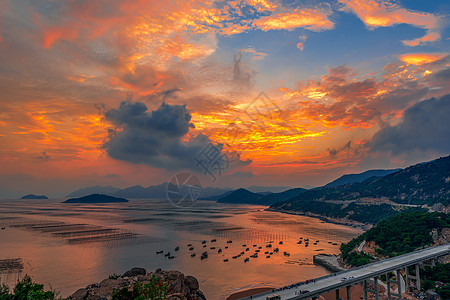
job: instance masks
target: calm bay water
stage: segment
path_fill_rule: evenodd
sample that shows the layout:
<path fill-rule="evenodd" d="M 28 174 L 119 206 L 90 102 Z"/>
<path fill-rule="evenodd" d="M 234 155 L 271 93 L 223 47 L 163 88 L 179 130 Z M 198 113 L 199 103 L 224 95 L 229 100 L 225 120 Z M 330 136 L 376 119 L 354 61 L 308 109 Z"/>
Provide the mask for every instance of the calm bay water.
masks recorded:
<path fill-rule="evenodd" d="M 325 223 L 317 219 L 265 211 L 263 206 L 219 204 L 200 200 L 192 208 L 175 208 L 164 200 L 133 200 L 128 203 L 96 205 L 66 204 L 59 203 L 64 199 L 44 200 L 0 200 L 0 226 L 6 228 L 0 231 L 0 260 L 20 258 L 23 265 L 23 271 L 0 269 L 0 281 L 10 284 L 25 273 L 31 275 L 33 279 L 60 291 L 63 297 L 88 284 L 98 282 L 114 273 L 120 274 L 133 267 L 143 267 L 150 271 L 160 268 L 168 270 L 179 270 L 187 275 L 192 275 L 199 279 L 201 289 L 209 299 L 224 299 L 230 294 L 241 289 L 266 286 L 275 287 L 329 274 L 324 268 L 312 264 L 312 256 L 319 253 L 339 253 L 339 245 L 360 234 L 361 230 L 346 226 Z M 281 250 L 267 258 L 264 252 L 272 250 L 265 246 L 270 243 Z M 248 257 L 261 247 L 259 256 L 244 264 L 244 258 Z M 162 254 L 155 254 L 162 249 L 177 257 L 169 259 Z M 301 237 L 310 241 L 309 247 L 297 243 Z M 201 261 L 200 256 L 203 251 L 208 251 L 209 257 Z M 231 258 L 242 252 L 246 254 L 236 259 Z M 189 250 L 187 244 L 192 244 L 195 250 Z M 282 255 L 285 250 L 290 256 Z M 191 257 L 191 253 L 196 253 L 196 257 Z M 181 250 L 173 251 L 178 246 Z M 224 250 L 219 255 L 218 249 Z"/>

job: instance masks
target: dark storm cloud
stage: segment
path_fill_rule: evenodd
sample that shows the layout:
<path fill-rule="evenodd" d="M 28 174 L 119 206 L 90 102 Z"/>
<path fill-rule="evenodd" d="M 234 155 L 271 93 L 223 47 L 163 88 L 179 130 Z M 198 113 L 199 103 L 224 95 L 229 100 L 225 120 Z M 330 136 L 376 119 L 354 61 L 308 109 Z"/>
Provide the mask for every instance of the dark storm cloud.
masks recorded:
<path fill-rule="evenodd" d="M 50 158 L 50 156 L 46 154 L 45 150 L 44 152 L 40 153 L 38 153 L 32 156 L 33 159 L 40 161 L 48 161 Z"/>
<path fill-rule="evenodd" d="M 448 118 L 450 115 L 450 93 L 440 98 L 432 98 L 418 103 L 405 110 L 403 120 L 398 124 L 394 126 L 387 126 L 375 134 L 369 145 L 372 152 L 390 152 L 395 155 L 416 152 L 434 151 L 444 155 L 450 153 L 450 127 L 448 124 Z"/>
<path fill-rule="evenodd" d="M 327 152 L 328 151 L 330 156 L 335 157 L 335 156 L 343 151 L 348 150 L 351 148 L 351 141 L 349 141 L 343 146 L 339 148 L 327 148 Z"/>
<path fill-rule="evenodd" d="M 186 142 L 181 141 L 184 135 L 188 133 L 190 128 L 194 128 L 194 124 L 190 123 L 191 115 L 187 110 L 185 105 L 170 105 L 163 102 L 157 110 L 149 112 L 146 105 L 140 102 L 122 102 L 118 109 L 111 109 L 105 113 L 105 118 L 122 129 L 110 131 L 109 139 L 104 143 L 104 147 L 109 155 L 113 158 L 133 163 L 143 163 L 155 167 L 169 170 L 188 169 L 198 170 L 194 163 L 194 159 L 211 141 L 207 136 L 200 134 Z M 222 152 L 222 145 L 214 145 L 218 150 Z"/>
<path fill-rule="evenodd" d="M 442 79 L 449 80 L 450 78 L 450 68 L 446 68 L 448 69 L 445 69 L 435 73 L 433 76 L 434 79 Z"/>

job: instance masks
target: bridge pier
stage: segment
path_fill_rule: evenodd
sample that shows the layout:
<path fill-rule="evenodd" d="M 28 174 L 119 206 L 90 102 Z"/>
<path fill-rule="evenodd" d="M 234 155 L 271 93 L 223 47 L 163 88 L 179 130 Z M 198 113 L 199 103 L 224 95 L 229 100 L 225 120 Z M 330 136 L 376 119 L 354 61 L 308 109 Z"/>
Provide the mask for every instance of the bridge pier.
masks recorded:
<path fill-rule="evenodd" d="M 431 259 L 431 267 L 435 267 L 436 263 L 436 259 L 432 258 L 434 259 Z"/>
<path fill-rule="evenodd" d="M 391 288 L 390 284 L 391 286 L 390 275 L 389 277 L 390 273 L 389 271 L 386 275 L 387 287 L 388 300 L 391 300 Z"/>
<path fill-rule="evenodd" d="M 363 285 L 364 296 L 364 300 L 368 300 L 368 295 L 367 284 L 367 280 L 364 280 Z"/>
<path fill-rule="evenodd" d="M 419 291 L 421 288 L 420 275 L 419 268 L 420 270 L 419 265 L 420 264 L 416 264 L 415 267 L 416 273 L 415 277 L 416 281 L 416 286 Z"/>
<path fill-rule="evenodd" d="M 335 289 L 336 299 L 336 300 L 340 300 L 339 289 L 337 289 L 336 291 Z"/>
<path fill-rule="evenodd" d="M 363 282 L 364 300 L 368 300 L 368 292 L 369 292 L 375 295 L 375 300 L 379 300 L 379 288 L 378 281 L 379 277 L 377 275 L 374 279 L 375 289 L 373 290 L 368 287 L 368 285 L 367 280 L 364 280 Z"/>
<path fill-rule="evenodd" d="M 397 269 L 396 272 L 397 278 L 398 294 L 398 299 L 402 299 L 402 293 L 401 284 L 402 278 L 400 273 L 400 269 Z"/>
<path fill-rule="evenodd" d="M 414 265 L 415 269 L 415 275 L 411 275 L 409 269 L 409 267 L 406 267 L 406 285 L 407 283 L 406 292 L 411 284 L 411 279 L 415 281 L 415 286 L 419 291 L 421 287 L 420 280 L 420 273 L 419 268 L 420 268 L 419 264 L 416 264 Z"/>
<path fill-rule="evenodd" d="M 376 276 L 375 278 L 374 276 L 375 290 L 375 300 L 379 300 L 379 291 L 378 280 L 378 276 Z"/>
<path fill-rule="evenodd" d="M 351 300 L 351 286 L 349 285 L 350 286 L 346 286 L 347 300 Z"/>

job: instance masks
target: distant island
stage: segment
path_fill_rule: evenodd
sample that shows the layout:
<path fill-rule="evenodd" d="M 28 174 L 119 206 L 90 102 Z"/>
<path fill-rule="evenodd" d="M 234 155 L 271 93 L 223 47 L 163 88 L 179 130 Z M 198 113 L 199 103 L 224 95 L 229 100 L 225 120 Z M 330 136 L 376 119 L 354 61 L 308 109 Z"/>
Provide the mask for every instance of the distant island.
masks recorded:
<path fill-rule="evenodd" d="M 23 199 L 48 199 L 48 197 L 44 195 L 37 195 L 33 194 L 30 194 L 26 195 L 20 198 Z"/>
<path fill-rule="evenodd" d="M 64 201 L 61 203 L 117 203 L 128 202 L 128 200 L 123 198 L 120 198 L 102 194 L 91 194 L 89 195 L 77 198 L 71 198 Z"/>

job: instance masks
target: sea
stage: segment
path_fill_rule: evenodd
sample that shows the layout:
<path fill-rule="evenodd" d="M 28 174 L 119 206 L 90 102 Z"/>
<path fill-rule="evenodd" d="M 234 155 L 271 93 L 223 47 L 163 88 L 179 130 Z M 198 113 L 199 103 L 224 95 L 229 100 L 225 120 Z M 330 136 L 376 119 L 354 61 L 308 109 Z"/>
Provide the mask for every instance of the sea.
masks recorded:
<path fill-rule="evenodd" d="M 215 203 L 211 201 L 197 201 L 188 207 L 178 207 L 165 200 L 144 199 L 132 200 L 126 203 L 102 204 L 72 204 L 62 203 L 63 199 L 34 200 L 2 199 L 0 203 L 0 283 L 12 286 L 27 273 L 33 280 L 57 291 L 62 298 L 89 284 L 99 282 L 113 274 L 121 274 L 134 267 L 143 267 L 149 272 L 160 268 L 166 270 L 178 270 L 199 280 L 200 288 L 208 299 L 224 299 L 232 293 L 246 289 L 262 287 L 278 287 L 326 275 L 330 272 L 313 264 L 313 256 L 322 253 L 339 254 L 339 246 L 362 233 L 361 229 L 349 226 L 327 223 L 317 218 L 266 211 L 266 206 Z M 208 252 L 208 258 L 201 259 L 202 252 Z M 250 257 L 257 249 L 259 254 L 257 258 Z M 169 251 L 173 259 L 166 256 Z"/>

